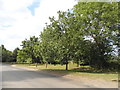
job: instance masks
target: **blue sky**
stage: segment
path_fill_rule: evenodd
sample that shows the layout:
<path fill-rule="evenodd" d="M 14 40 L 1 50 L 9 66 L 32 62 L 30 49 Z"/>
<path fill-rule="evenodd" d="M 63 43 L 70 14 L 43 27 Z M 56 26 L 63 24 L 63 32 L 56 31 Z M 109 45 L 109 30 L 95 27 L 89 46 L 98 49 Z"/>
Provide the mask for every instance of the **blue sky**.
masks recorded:
<path fill-rule="evenodd" d="M 46 22 L 49 24 L 49 19 L 47 18 L 54 16 L 56 19 L 57 17 L 57 11 L 65 11 L 69 9 L 73 8 L 73 7 L 77 2 L 77 0 L 0 0 L 0 44 L 4 44 L 7 49 L 9 50 L 13 50 L 17 47 L 20 47 L 22 41 L 29 38 L 30 36 L 34 36 L 34 35 L 38 37 L 40 34 L 40 32 L 42 32 Z"/>
<path fill-rule="evenodd" d="M 28 8 L 31 12 L 32 15 L 35 16 L 35 9 L 39 7 L 40 5 L 40 0 L 38 0 L 34 1 L 29 7 L 28 5 Z"/>
<path fill-rule="evenodd" d="M 78 0 L 0 0 L 0 44 L 4 44 L 7 49 L 9 50 L 13 50 L 17 47 L 20 47 L 22 41 L 26 39 L 27 37 L 27 39 L 31 36 L 39 36 L 40 34 L 40 32 L 42 32 L 46 22 L 49 24 L 49 19 L 47 18 L 54 16 L 56 19 L 57 17 L 57 11 L 65 11 L 69 9 L 73 8 L 73 6 L 77 3 L 76 1 Z"/>
<path fill-rule="evenodd" d="M 40 32 L 42 32 L 46 22 L 49 23 L 49 19 L 48 18 L 53 16 L 57 18 L 57 11 L 65 11 L 72 8 L 76 4 L 75 0 L 0 0 L 0 44 L 4 44 L 7 49 L 12 51 L 13 50 L 17 47 L 20 47 L 22 41 L 29 38 L 30 36 L 34 36 L 34 35 L 38 37 L 40 34 Z"/>

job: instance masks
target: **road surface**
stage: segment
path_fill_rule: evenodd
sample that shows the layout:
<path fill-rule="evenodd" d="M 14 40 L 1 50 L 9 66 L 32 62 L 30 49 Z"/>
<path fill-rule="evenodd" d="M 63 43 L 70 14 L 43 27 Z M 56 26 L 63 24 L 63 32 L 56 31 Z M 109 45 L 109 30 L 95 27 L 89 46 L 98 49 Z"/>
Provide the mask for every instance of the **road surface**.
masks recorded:
<path fill-rule="evenodd" d="M 14 67 L 10 65 L 2 64 L 4 65 L 0 66 L 1 68 L 2 66 L 2 88 L 101 88 L 99 87 L 101 86 L 97 87 L 94 85 L 93 87 L 93 84 L 88 84 L 84 82 L 80 81 L 78 81 L 62 77 L 62 76 L 51 75 L 51 74 L 40 71 L 37 71 L 28 69 L 21 67 Z"/>
<path fill-rule="evenodd" d="M 42 71 L 38 71 L 28 70 L 23 68 L 13 67 L 10 65 L 2 65 L 2 88 L 90 88 L 92 87 L 93 89 L 93 86 L 89 86 L 84 83 L 76 81 L 74 81 L 70 79 L 64 78 L 60 76 L 57 76 L 46 73 L 40 72 Z"/>

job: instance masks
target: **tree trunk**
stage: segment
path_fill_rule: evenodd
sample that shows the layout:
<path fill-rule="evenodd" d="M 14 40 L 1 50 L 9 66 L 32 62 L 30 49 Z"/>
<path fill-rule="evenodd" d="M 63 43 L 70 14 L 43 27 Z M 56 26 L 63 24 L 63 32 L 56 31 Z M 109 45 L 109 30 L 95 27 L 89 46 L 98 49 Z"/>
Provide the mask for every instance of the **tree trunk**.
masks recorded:
<path fill-rule="evenodd" d="M 68 70 L 68 63 L 66 63 L 66 70 Z"/>
<path fill-rule="evenodd" d="M 46 61 L 46 67 L 47 69 L 48 64 Z"/>
<path fill-rule="evenodd" d="M 68 70 L 68 60 L 66 58 L 66 70 Z"/>
<path fill-rule="evenodd" d="M 38 62 L 37 64 L 36 62 L 36 68 L 37 66 Z"/>
<path fill-rule="evenodd" d="M 79 67 L 79 60 L 77 60 L 77 67 Z"/>

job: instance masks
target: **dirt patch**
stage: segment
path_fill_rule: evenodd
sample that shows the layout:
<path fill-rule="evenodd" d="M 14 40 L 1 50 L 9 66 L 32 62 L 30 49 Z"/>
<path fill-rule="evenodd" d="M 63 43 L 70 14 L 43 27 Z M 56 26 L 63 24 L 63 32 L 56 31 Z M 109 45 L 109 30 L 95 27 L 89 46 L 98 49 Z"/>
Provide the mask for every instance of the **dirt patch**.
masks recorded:
<path fill-rule="evenodd" d="M 79 81 L 81 81 L 87 84 L 88 85 L 90 85 L 101 88 L 101 87 L 104 88 L 118 88 L 118 82 L 107 81 L 102 79 L 97 78 L 99 79 L 93 79 L 87 78 L 80 76 L 67 75 L 63 77 L 68 78 Z"/>

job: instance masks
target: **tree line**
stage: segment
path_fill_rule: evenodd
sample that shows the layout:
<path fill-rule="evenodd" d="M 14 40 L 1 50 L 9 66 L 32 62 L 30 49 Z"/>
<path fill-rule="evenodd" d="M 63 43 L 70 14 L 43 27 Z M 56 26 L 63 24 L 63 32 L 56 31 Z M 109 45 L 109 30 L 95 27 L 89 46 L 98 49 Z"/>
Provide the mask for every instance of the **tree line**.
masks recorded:
<path fill-rule="evenodd" d="M 1 45 L 0 48 L 0 57 L 2 57 L 2 62 L 17 62 L 17 52 L 19 49 L 20 48 L 15 48 L 15 50 L 13 50 L 13 52 L 9 50 L 6 49 L 4 45 Z"/>
<path fill-rule="evenodd" d="M 57 18 L 53 17 L 49 17 L 50 23 L 45 25 L 43 32 L 41 32 L 39 37 L 33 36 L 32 36 L 28 39 L 23 40 L 22 43 L 22 49 L 17 48 L 13 51 L 12 58 L 6 59 L 7 57 L 5 56 L 4 55 L 8 54 L 8 57 L 12 57 L 11 56 L 10 51 L 6 51 L 6 50 L 3 46 L 2 51 L 3 49 L 3 61 L 9 61 L 21 63 L 34 63 L 38 63 L 45 64 L 43 63 L 50 64 L 57 64 L 66 65 L 66 70 L 68 70 L 68 63 L 71 62 L 77 63 L 77 66 L 82 65 L 88 65 L 96 69 L 110 69 L 112 70 L 117 68 L 117 67 L 120 63 L 118 60 L 120 58 L 119 55 L 120 34 L 119 27 L 120 29 L 119 19 L 118 14 L 119 16 L 118 2 L 78 2 L 72 9 L 62 12 L 64 11 L 59 11 L 57 12 L 58 16 Z"/>

